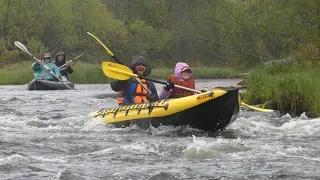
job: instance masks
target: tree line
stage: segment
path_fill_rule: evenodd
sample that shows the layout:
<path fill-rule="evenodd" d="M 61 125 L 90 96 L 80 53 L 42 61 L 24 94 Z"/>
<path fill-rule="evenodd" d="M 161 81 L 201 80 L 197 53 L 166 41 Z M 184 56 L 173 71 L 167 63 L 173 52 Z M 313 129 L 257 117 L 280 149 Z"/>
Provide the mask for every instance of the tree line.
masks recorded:
<path fill-rule="evenodd" d="M 108 56 L 101 46 L 85 32 L 90 32 L 95 35 L 112 50 L 117 57 L 126 63 L 130 63 L 131 56 L 138 54 L 145 56 L 155 67 L 172 67 L 177 61 L 184 61 L 193 66 L 224 66 L 242 68 L 246 68 L 277 59 L 292 57 L 302 63 L 310 64 L 319 63 L 320 59 L 320 0 L 183 0 L 33 0 L 0 0 L 0 66 L 4 66 L 26 60 L 30 58 L 14 46 L 13 42 L 17 40 L 25 44 L 35 56 L 40 57 L 46 52 L 56 53 L 63 48 L 70 56 L 79 54 L 89 49 L 91 54 L 85 57 L 88 62 L 99 63 L 103 60 L 108 60 Z"/>

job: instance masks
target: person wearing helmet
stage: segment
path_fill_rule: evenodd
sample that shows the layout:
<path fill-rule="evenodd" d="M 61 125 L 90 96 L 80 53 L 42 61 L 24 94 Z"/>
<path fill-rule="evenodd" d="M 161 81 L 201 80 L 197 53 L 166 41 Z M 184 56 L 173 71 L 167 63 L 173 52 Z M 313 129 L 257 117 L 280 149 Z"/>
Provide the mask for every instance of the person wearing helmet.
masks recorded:
<path fill-rule="evenodd" d="M 49 80 L 53 81 L 58 80 L 50 71 L 52 71 L 55 75 L 59 77 L 61 76 L 59 68 L 53 63 L 52 58 L 50 53 L 45 53 L 44 58 L 43 60 L 38 60 L 32 64 L 32 68 L 35 73 L 34 72 L 35 78 L 35 80 L 46 79 L 44 80 Z"/>
<path fill-rule="evenodd" d="M 118 104 L 121 105 L 134 104 L 148 102 L 153 102 L 159 100 L 159 99 L 155 85 L 150 81 L 143 79 L 138 78 L 131 78 L 127 80 L 118 80 L 111 82 L 110 86 L 113 91 L 118 92 L 119 96 L 118 100 Z M 151 67 L 150 66 L 144 58 L 143 56 L 138 56 L 137 54 L 132 60 L 131 68 L 135 74 L 137 74 L 145 77 L 149 75 L 151 71 Z M 142 85 L 137 82 L 137 79 L 149 90 L 152 92 L 148 94 L 148 92 Z"/>
<path fill-rule="evenodd" d="M 69 62 L 68 64 L 65 63 L 66 61 L 66 56 L 64 51 L 59 51 L 56 55 L 55 62 L 56 66 L 60 68 L 62 66 L 65 64 L 65 66 L 60 69 L 61 75 L 66 77 L 68 80 L 68 73 L 70 73 L 70 75 L 73 71 L 72 67 L 71 67 Z"/>

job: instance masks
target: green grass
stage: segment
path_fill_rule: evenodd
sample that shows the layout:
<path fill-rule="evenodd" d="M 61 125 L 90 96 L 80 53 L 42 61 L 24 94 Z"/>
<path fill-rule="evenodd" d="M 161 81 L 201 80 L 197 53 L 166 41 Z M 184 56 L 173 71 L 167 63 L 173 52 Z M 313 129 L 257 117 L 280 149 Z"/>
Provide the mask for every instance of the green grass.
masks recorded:
<path fill-rule="evenodd" d="M 320 116 L 320 77 L 318 76 L 319 68 L 305 69 L 299 65 L 295 64 L 281 63 L 283 64 L 275 64 L 260 66 L 251 71 L 246 81 L 247 91 L 244 95 L 244 99 L 250 103 L 256 104 L 257 103 L 263 103 L 270 100 L 275 103 L 276 108 L 283 112 L 293 113 L 294 114 L 299 115 L 303 112 L 311 111 L 315 116 Z"/>
<path fill-rule="evenodd" d="M 25 84 L 32 80 L 34 76 L 33 77 L 33 72 L 31 68 L 31 65 L 33 61 L 27 61 L 29 62 L 18 63 L 20 64 L 15 64 L 11 66 L 3 67 L 5 68 L 0 69 L 0 85 L 18 85 Z"/>
<path fill-rule="evenodd" d="M 103 72 L 100 64 L 94 64 L 84 63 L 79 61 L 75 64 L 71 64 L 74 71 L 69 77 L 70 81 L 76 84 L 98 84 L 110 82 L 111 79 L 105 76 Z M 0 69 L 0 74 L 1 78 L 0 81 L 0 85 L 14 85 L 25 84 L 29 82 L 34 78 L 32 69 L 31 68 L 31 64 L 35 61 L 25 61 L 18 64 L 14 64 L 10 66 Z M 239 77 L 240 72 L 229 68 L 202 67 L 203 68 L 192 68 L 196 79 L 207 79 L 228 78 L 232 78 Z M 150 76 L 152 78 L 156 78 L 166 80 L 169 75 L 173 74 L 175 68 L 163 68 L 161 69 L 152 69 Z"/>
<path fill-rule="evenodd" d="M 111 79 L 104 75 L 101 65 L 92 64 L 77 62 L 76 64 L 71 67 L 75 70 L 74 71 L 72 74 L 69 74 L 69 80 L 76 84 L 98 84 L 110 82 Z"/>

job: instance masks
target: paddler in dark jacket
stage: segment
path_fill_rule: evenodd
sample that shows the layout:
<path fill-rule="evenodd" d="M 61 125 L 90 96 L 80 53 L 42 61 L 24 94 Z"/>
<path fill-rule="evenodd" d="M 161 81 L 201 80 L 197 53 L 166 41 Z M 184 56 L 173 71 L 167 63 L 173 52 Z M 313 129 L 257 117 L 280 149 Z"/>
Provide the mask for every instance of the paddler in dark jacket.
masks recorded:
<path fill-rule="evenodd" d="M 68 80 L 68 73 L 72 74 L 73 70 L 70 65 L 70 63 L 66 64 L 65 62 L 66 60 L 65 52 L 64 51 L 60 51 L 56 54 L 55 63 L 59 68 L 65 64 L 67 65 L 65 66 L 60 69 L 61 75 L 66 77 Z"/>
<path fill-rule="evenodd" d="M 143 79 L 137 78 L 139 81 L 143 83 L 145 87 L 151 91 L 151 93 L 150 93 L 137 82 L 136 78 L 131 78 L 127 80 L 118 80 L 111 82 L 110 86 L 111 86 L 112 90 L 119 93 L 118 103 L 119 105 L 134 104 L 146 102 L 153 102 L 159 100 L 158 96 L 157 91 L 153 83 L 153 82 Z M 138 56 L 137 54 L 132 60 L 131 68 L 135 74 L 141 75 L 145 77 L 149 75 L 151 71 L 151 67 L 150 66 L 144 58 L 143 56 Z"/>

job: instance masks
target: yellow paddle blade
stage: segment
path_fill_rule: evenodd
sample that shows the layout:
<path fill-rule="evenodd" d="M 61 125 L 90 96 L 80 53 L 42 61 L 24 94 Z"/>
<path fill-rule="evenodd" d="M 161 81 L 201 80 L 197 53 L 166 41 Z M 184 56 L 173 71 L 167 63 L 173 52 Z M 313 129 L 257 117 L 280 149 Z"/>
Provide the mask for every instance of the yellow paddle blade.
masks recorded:
<path fill-rule="evenodd" d="M 243 102 L 241 102 L 241 106 L 242 105 L 249 108 L 259 111 L 264 112 L 272 112 L 275 110 L 269 109 L 265 109 L 252 106 L 249 105 Z"/>
<path fill-rule="evenodd" d="M 113 79 L 122 80 L 126 80 L 130 78 L 131 77 L 138 77 L 138 75 L 133 73 L 131 69 L 128 67 L 117 63 L 109 62 L 103 62 L 102 64 L 102 68 L 105 75 Z"/>
<path fill-rule="evenodd" d="M 88 34 L 97 40 L 105 49 L 109 55 L 109 56 L 113 57 L 114 55 L 100 40 L 95 36 L 89 32 L 86 33 Z"/>

